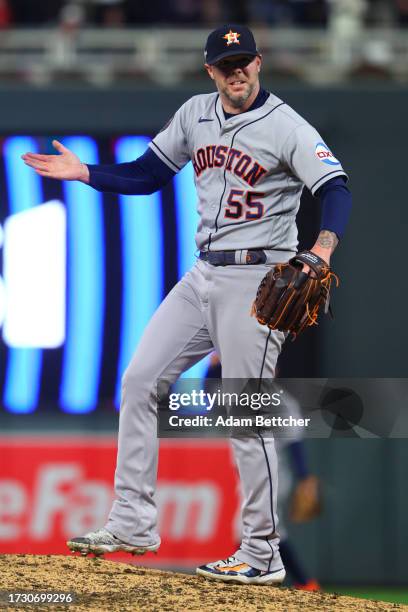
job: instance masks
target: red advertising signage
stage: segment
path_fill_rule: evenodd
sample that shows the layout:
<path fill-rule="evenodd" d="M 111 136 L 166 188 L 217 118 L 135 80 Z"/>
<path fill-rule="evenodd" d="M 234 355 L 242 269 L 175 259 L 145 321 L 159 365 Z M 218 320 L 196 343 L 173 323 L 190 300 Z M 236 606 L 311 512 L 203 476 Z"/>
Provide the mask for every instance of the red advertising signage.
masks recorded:
<path fill-rule="evenodd" d="M 116 455 L 116 440 L 112 437 L 93 437 L 75 436 L 71 438 L 55 435 L 39 438 L 14 437 L 0 438 L 1 461 L 0 466 L 0 553 L 70 554 L 65 545 L 66 539 L 103 526 L 110 509 L 113 498 L 113 483 Z M 239 505 L 236 475 L 228 443 L 224 441 L 191 440 L 182 442 L 164 441 L 161 445 L 159 459 L 159 474 L 156 498 L 159 510 L 159 527 L 162 545 L 157 555 L 147 555 L 140 560 L 144 564 L 190 566 L 202 561 L 210 561 L 230 555 L 236 548 Z"/>

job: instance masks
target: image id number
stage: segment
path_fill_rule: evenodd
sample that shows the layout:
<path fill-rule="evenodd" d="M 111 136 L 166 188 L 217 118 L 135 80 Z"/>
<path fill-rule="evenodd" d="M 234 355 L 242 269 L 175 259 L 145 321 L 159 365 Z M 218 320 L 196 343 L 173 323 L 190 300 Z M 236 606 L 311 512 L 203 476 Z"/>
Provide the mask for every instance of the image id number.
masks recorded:
<path fill-rule="evenodd" d="M 75 594 L 71 592 L 49 592 L 27 591 L 2 591 L 0 594 L 0 603 L 10 605 L 8 606 L 27 604 L 70 604 L 75 602 Z"/>

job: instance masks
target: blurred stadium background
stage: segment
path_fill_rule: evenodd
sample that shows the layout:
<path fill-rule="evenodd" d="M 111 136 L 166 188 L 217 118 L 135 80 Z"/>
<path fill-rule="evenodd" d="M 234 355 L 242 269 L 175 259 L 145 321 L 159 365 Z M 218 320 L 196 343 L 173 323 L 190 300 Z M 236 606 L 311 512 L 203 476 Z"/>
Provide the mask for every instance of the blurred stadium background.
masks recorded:
<path fill-rule="evenodd" d="M 407 280 L 390 262 L 402 263 L 408 222 L 406 168 L 408 69 L 408 0 L 175 0 L 171 2 L 122 0 L 0 0 L 0 326 L 0 379 L 2 403 L 0 411 L 0 553 L 64 553 L 66 537 L 102 525 L 112 499 L 119 379 L 148 318 L 175 282 L 194 261 L 195 195 L 189 166 L 161 193 L 138 199 L 101 194 L 83 186 L 41 180 L 18 159 L 27 150 L 49 152 L 55 136 L 73 148 L 84 161 L 108 163 L 136 158 L 187 96 L 212 90 L 203 70 L 203 48 L 208 31 L 223 21 L 247 23 L 253 28 L 264 58 L 263 85 L 285 100 L 315 125 L 343 162 L 349 176 L 355 204 L 350 228 L 333 261 L 343 283 L 334 298 L 336 322 L 326 321 L 285 350 L 280 363 L 282 376 L 406 377 L 407 332 L 405 303 Z M 405 477 L 408 455 L 406 440 L 362 439 L 351 429 L 340 439 L 306 441 L 311 471 L 322 479 L 325 502 L 322 517 L 305 526 L 288 526 L 295 545 L 309 572 L 328 588 L 408 602 L 408 496 Z M 157 558 L 142 560 L 163 567 L 190 569 L 198 562 L 227 556 L 235 546 L 238 504 L 234 471 L 225 442 L 165 440 L 161 447 L 158 496 L 163 547 Z M 316 201 L 305 192 L 299 218 L 301 246 L 311 246 L 321 215 Z M 187 375 L 204 377 L 208 363 L 202 363 Z"/>

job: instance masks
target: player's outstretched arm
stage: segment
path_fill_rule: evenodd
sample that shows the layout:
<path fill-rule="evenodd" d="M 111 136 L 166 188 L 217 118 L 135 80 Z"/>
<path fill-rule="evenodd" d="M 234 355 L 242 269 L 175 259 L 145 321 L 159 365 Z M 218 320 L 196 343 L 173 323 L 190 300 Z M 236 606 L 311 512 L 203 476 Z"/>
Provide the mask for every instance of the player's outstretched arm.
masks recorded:
<path fill-rule="evenodd" d="M 47 155 L 28 152 L 22 156 L 24 163 L 32 168 L 40 175 L 49 178 L 64 180 L 77 180 L 89 184 L 89 171 L 87 165 L 81 162 L 76 155 L 57 140 L 52 140 L 53 147 L 60 153 L 57 155 Z"/>

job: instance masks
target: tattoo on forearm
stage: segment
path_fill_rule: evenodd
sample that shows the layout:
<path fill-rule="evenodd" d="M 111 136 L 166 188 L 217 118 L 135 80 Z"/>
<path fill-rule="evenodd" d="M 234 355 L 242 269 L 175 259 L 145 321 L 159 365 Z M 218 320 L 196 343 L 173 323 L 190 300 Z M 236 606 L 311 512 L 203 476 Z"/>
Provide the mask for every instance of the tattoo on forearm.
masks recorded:
<path fill-rule="evenodd" d="M 338 239 L 335 233 L 328 230 L 322 230 L 318 236 L 317 243 L 323 248 L 330 248 L 332 254 L 336 247 L 338 243 Z"/>

